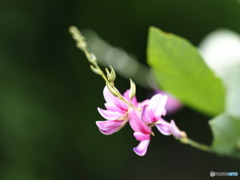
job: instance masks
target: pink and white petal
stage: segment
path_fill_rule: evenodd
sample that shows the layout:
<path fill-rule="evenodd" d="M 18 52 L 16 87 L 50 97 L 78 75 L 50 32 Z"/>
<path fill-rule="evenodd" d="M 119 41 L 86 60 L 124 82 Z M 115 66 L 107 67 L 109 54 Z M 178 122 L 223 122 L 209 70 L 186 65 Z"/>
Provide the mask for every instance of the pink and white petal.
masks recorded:
<path fill-rule="evenodd" d="M 117 98 L 111 94 L 112 93 L 108 90 L 107 86 L 105 86 L 103 92 L 104 98 L 107 103 L 111 103 L 116 105 L 116 100 L 119 98 Z"/>
<path fill-rule="evenodd" d="M 150 140 L 150 134 L 145 134 L 141 132 L 134 132 L 134 138 L 135 136 L 136 140 L 141 141 L 146 140 Z"/>
<path fill-rule="evenodd" d="M 131 101 L 129 96 L 130 90 L 128 90 L 130 89 L 126 90 L 123 96 L 124 96 L 124 98 L 130 102 L 136 107 L 138 106 L 138 104 L 136 96 L 135 96 Z"/>
<path fill-rule="evenodd" d="M 141 141 L 137 147 L 133 148 L 133 149 L 136 154 L 140 156 L 144 156 L 146 154 L 148 147 L 148 146 L 150 142 L 150 140 L 144 140 L 142 141 Z"/>
<path fill-rule="evenodd" d="M 171 114 L 175 112 L 180 109 L 183 105 L 181 103 L 177 98 L 170 94 L 166 92 L 159 90 L 155 91 L 156 94 L 168 95 L 168 99 L 166 105 L 166 109 L 169 114 Z"/>
<path fill-rule="evenodd" d="M 134 97 L 131 101 L 132 104 L 136 107 L 138 107 L 138 102 L 136 97 Z"/>
<path fill-rule="evenodd" d="M 128 109 L 128 105 L 123 101 L 117 98 L 115 103 L 117 107 L 123 111 L 127 111 Z"/>
<path fill-rule="evenodd" d="M 124 112 L 115 105 L 115 104 L 110 103 L 106 103 L 104 104 L 107 110 L 110 111 L 123 113 Z"/>
<path fill-rule="evenodd" d="M 137 104 L 139 105 L 137 106 L 142 107 L 146 105 L 148 106 L 148 104 L 150 100 L 148 99 L 146 100 L 145 100 L 140 103 Z"/>
<path fill-rule="evenodd" d="M 160 120 L 162 121 L 158 121 L 160 122 L 156 124 L 157 129 L 164 135 L 168 136 L 172 134 L 172 130 L 170 125 L 171 124 L 163 120 Z"/>
<path fill-rule="evenodd" d="M 130 101 L 130 97 L 129 96 L 130 90 L 129 89 L 125 91 L 123 95 L 124 98 L 128 101 Z"/>
<path fill-rule="evenodd" d="M 96 121 L 96 125 L 97 125 L 101 133 L 105 135 L 110 135 L 114 133 L 119 130 L 119 129 L 121 126 L 123 122 L 123 121 L 114 120 L 111 120 L 107 121 Z"/>
<path fill-rule="evenodd" d="M 158 118 L 164 114 L 166 114 L 165 110 L 166 112 L 165 108 L 167 101 L 167 95 L 163 95 L 159 97 L 158 100 L 158 106 L 157 104 L 156 108 L 154 112 L 154 115 Z"/>
<path fill-rule="evenodd" d="M 129 112 L 128 116 L 129 118 L 129 123 L 132 129 L 136 132 L 141 132 L 146 134 L 150 134 L 151 132 L 151 128 L 141 120 L 141 116 L 140 112 L 136 111 L 135 109 L 131 109 Z"/>
<path fill-rule="evenodd" d="M 137 132 L 141 132 L 141 128 L 140 128 L 141 126 L 139 121 L 142 121 L 138 119 L 141 118 L 137 115 L 139 114 L 134 111 L 136 110 L 130 110 L 128 115 L 129 119 L 129 123 L 131 127 L 133 130 L 133 131 Z"/>
<path fill-rule="evenodd" d="M 100 113 L 102 117 L 108 120 L 116 120 L 121 118 L 124 114 L 123 114 L 119 112 L 110 111 L 101 109 L 102 108 L 97 108 L 99 113 Z"/>
<path fill-rule="evenodd" d="M 142 114 L 141 118 L 143 122 L 148 123 L 153 123 L 153 119 L 150 113 L 147 108 L 147 105 L 144 105 L 142 109 Z"/>
<path fill-rule="evenodd" d="M 177 138 L 182 138 L 183 136 L 182 130 L 181 132 L 178 127 L 176 125 L 174 121 L 175 120 L 171 120 L 171 124 L 170 122 L 171 126 L 172 135 Z"/>
<path fill-rule="evenodd" d="M 148 104 L 148 106 L 149 110 L 153 112 L 154 113 L 159 103 L 159 98 L 160 100 L 163 95 L 159 94 L 157 94 L 153 96 L 150 100 Z"/>
<path fill-rule="evenodd" d="M 167 111 L 165 107 L 162 114 L 162 116 L 165 116 L 167 113 Z"/>

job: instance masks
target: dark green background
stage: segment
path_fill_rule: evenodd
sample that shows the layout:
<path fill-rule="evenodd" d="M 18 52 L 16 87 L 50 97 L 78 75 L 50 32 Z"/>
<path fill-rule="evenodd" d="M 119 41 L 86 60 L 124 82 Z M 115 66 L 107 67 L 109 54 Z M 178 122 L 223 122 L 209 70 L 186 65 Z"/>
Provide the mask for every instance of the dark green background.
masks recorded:
<path fill-rule="evenodd" d="M 75 25 L 82 29 L 92 29 L 114 46 L 122 47 L 127 51 L 133 53 L 144 64 L 146 60 L 146 47 L 148 28 L 153 25 L 166 31 L 175 33 L 186 38 L 196 45 L 201 41 L 206 34 L 218 28 L 229 28 L 240 33 L 240 3 L 236 0 L 166 0 L 133 1 L 127 0 L 116 1 L 108 0 L 70 0 L 66 1 L 56 0 L 43 0 L 39 1 L 23 0 L 1 0 L 0 5 L 0 180 L 75 180 L 82 179 L 86 180 L 105 179 L 137 179 L 142 180 L 151 179 L 193 179 L 200 180 L 209 178 L 209 172 L 213 170 L 221 172 L 232 171 L 240 171 L 240 164 L 239 160 L 217 156 L 200 151 L 179 143 L 172 138 L 163 136 L 157 133 L 151 142 L 147 155 L 139 158 L 131 149 L 138 144 L 128 126 L 118 133 L 111 136 L 105 136 L 99 133 L 94 121 L 102 119 L 95 108 L 103 106 L 102 90 L 105 83 L 88 69 L 89 65 L 84 56 L 75 46 L 74 42 L 68 33 L 69 25 Z M 184 108 L 176 114 L 166 118 L 174 118 L 179 126 L 183 129 L 194 139 L 207 144 L 211 142 L 212 136 L 207 122 L 209 118 L 187 108 Z M 122 91 L 128 88 L 128 81 L 118 76 L 118 87 Z M 140 100 L 146 98 L 150 92 L 138 87 L 138 95 Z"/>

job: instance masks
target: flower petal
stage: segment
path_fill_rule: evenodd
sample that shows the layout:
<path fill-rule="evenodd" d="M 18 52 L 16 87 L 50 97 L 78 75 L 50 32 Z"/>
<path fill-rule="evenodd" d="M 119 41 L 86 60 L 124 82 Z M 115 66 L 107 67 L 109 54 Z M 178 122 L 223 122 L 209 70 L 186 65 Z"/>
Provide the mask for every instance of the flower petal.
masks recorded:
<path fill-rule="evenodd" d="M 172 130 L 170 125 L 171 124 L 163 120 L 157 121 L 160 122 L 156 124 L 157 129 L 162 133 L 162 134 L 167 136 L 172 134 Z"/>
<path fill-rule="evenodd" d="M 101 109 L 102 108 L 97 108 L 102 117 L 108 120 L 116 120 L 121 118 L 124 114 L 123 114 L 119 112 L 110 111 Z"/>
<path fill-rule="evenodd" d="M 107 103 L 109 103 L 114 104 L 114 105 L 122 110 L 123 110 L 127 111 L 128 107 L 126 103 L 114 96 L 113 96 L 106 86 L 105 87 L 103 91 L 104 98 Z"/>
<path fill-rule="evenodd" d="M 167 100 L 166 107 L 165 107 L 167 112 L 170 114 L 174 113 L 175 112 L 181 108 L 182 106 L 182 105 L 179 100 L 175 99 L 177 98 L 172 95 L 166 92 L 159 90 L 158 90 L 154 92 L 156 93 L 154 94 L 159 94 L 166 95 L 168 96 Z"/>
<path fill-rule="evenodd" d="M 182 138 L 183 136 L 183 132 L 179 130 L 179 129 L 176 125 L 174 121 L 175 120 L 171 120 L 171 130 L 174 137 L 178 138 Z"/>
<path fill-rule="evenodd" d="M 133 109 L 132 108 L 129 112 L 128 116 L 129 118 L 129 123 L 132 129 L 136 132 L 141 132 L 145 134 L 150 134 L 151 132 L 151 128 L 146 124 L 142 121 L 140 116 L 141 116 L 140 112 L 137 111 Z"/>
<path fill-rule="evenodd" d="M 128 90 L 130 89 L 126 90 L 123 96 L 126 100 L 130 102 L 136 107 L 138 106 L 137 98 L 135 97 L 134 96 L 132 100 L 131 101 L 129 96 L 130 90 Z"/>
<path fill-rule="evenodd" d="M 117 98 L 116 101 L 116 106 L 123 111 L 127 111 L 128 109 L 128 105 L 123 101 Z"/>
<path fill-rule="evenodd" d="M 144 105 L 142 109 L 142 116 L 141 117 L 142 121 L 144 121 L 146 123 L 153 123 L 153 117 L 152 119 L 151 114 L 148 113 L 150 113 L 147 108 L 147 105 Z"/>
<path fill-rule="evenodd" d="M 148 105 L 148 104 L 150 100 L 148 99 L 145 100 L 138 104 L 139 106 L 140 107 L 144 107 L 142 106 Z"/>
<path fill-rule="evenodd" d="M 149 134 L 145 134 L 141 132 L 134 132 L 134 134 L 135 138 L 139 141 L 148 140 L 150 140 L 150 135 Z"/>
<path fill-rule="evenodd" d="M 97 121 L 96 124 L 98 127 L 101 133 L 103 133 L 105 135 L 109 135 L 114 133 L 119 130 L 119 129 L 121 126 L 123 122 L 124 121 L 113 120 L 109 120 L 107 121 Z"/>
<path fill-rule="evenodd" d="M 141 141 L 137 147 L 133 148 L 134 152 L 138 155 L 140 156 L 144 156 L 146 154 L 148 146 L 150 142 L 150 140 L 145 140 Z"/>
<path fill-rule="evenodd" d="M 107 103 L 117 104 L 116 103 L 117 98 L 111 94 L 112 93 L 108 90 L 107 86 L 105 86 L 103 92 L 104 98 Z"/>
<path fill-rule="evenodd" d="M 150 100 L 148 104 L 149 110 L 152 110 L 150 111 L 155 112 L 155 110 L 157 107 L 159 103 L 159 98 L 160 100 L 162 95 L 161 94 L 157 94 L 153 96 Z"/>
<path fill-rule="evenodd" d="M 154 115 L 157 119 L 161 117 L 160 116 L 166 113 L 165 111 L 165 107 L 167 102 L 167 95 L 156 94 L 158 95 L 154 95 L 150 101 L 149 106 L 150 109 Z"/>
<path fill-rule="evenodd" d="M 115 104 L 110 103 L 106 103 L 104 104 L 107 110 L 110 111 L 118 112 L 123 113 L 123 111 L 116 106 L 115 105 Z"/>

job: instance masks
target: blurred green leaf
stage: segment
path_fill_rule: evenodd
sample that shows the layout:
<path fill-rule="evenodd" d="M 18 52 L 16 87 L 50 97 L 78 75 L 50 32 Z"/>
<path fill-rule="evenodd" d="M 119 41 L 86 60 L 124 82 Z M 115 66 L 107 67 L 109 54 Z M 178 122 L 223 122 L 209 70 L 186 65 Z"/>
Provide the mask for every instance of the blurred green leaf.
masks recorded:
<path fill-rule="evenodd" d="M 155 86 L 154 81 L 150 72 L 150 69 L 146 66 L 140 63 L 134 55 L 127 53 L 124 49 L 110 45 L 109 43 L 102 39 L 93 31 L 89 30 L 84 30 L 83 33 L 87 40 L 89 49 L 98 57 L 98 61 L 101 65 L 106 66 L 110 66 L 110 65 L 115 69 L 117 73 L 125 78 L 129 79 L 130 77 L 137 84 L 149 89 L 153 89 Z"/>
<path fill-rule="evenodd" d="M 226 114 L 222 114 L 212 119 L 209 123 L 211 127 L 213 133 L 214 139 L 212 143 L 212 147 L 214 151 L 220 154 L 233 156 L 236 157 L 240 158 L 240 119 L 235 118 L 230 116 Z"/>
<path fill-rule="evenodd" d="M 166 33 L 154 27 L 151 27 L 149 33 L 147 54 L 148 52 L 148 62 L 152 69 L 158 84 L 162 89 L 167 91 L 173 94 L 180 99 L 183 103 L 204 113 L 210 115 L 215 115 L 221 113 L 224 109 L 224 105 L 225 91 L 222 83 L 220 79 L 216 77 L 214 73 L 210 70 L 203 60 L 194 46 L 186 40 L 182 38 L 175 35 Z"/>

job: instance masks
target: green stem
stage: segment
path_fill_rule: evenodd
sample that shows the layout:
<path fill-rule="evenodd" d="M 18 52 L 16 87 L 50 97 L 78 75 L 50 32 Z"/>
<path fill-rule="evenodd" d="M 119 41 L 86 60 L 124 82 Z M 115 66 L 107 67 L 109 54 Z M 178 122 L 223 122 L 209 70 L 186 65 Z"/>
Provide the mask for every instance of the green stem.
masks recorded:
<path fill-rule="evenodd" d="M 73 39 L 76 41 L 77 45 L 78 48 L 83 51 L 86 56 L 86 57 L 88 60 L 99 73 L 98 74 L 103 78 L 106 83 L 106 84 L 110 85 L 113 89 L 115 93 L 116 93 L 118 98 L 127 104 L 131 107 L 138 111 L 140 111 L 140 110 L 128 101 L 122 96 L 114 85 L 110 83 L 108 79 L 105 74 L 99 66 L 94 55 L 91 53 L 90 52 L 87 47 L 87 43 L 85 42 L 85 38 L 83 37 L 81 33 L 76 27 L 72 26 L 69 30 L 72 35 L 73 35 Z M 94 57 L 94 58 L 92 57 L 93 55 Z M 79 47 L 78 45 L 79 43 Z"/>
<path fill-rule="evenodd" d="M 212 148 L 210 146 L 200 143 L 188 138 L 189 137 L 184 137 L 178 140 L 181 140 L 179 141 L 185 144 L 187 144 L 195 148 L 208 152 L 212 152 Z"/>

